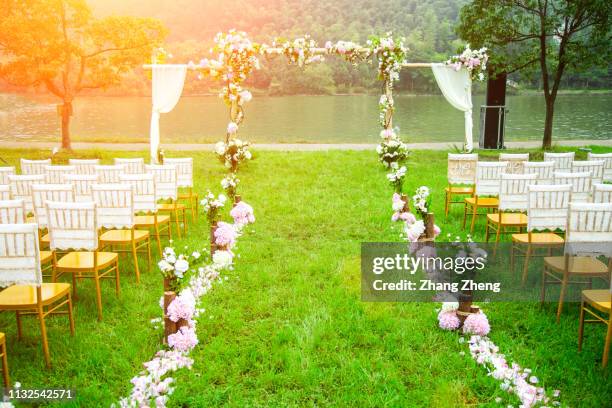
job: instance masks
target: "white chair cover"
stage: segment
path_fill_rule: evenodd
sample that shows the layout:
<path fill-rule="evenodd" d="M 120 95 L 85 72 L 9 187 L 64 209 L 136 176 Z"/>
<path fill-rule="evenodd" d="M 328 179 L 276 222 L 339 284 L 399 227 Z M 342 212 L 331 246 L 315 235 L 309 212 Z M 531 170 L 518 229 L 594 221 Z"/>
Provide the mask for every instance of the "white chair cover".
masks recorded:
<path fill-rule="evenodd" d="M 11 192 L 10 187 L 7 183 L 7 185 L 0 185 L 0 200 L 10 200 L 11 198 Z"/>
<path fill-rule="evenodd" d="M 26 223 L 27 215 L 25 205 L 23 200 L 0 200 L 0 224 L 21 224 Z"/>
<path fill-rule="evenodd" d="M 575 152 L 560 153 L 556 153 L 544 152 L 544 161 L 551 161 L 555 163 L 555 171 L 571 170 L 571 165 L 574 160 L 575 156 Z"/>
<path fill-rule="evenodd" d="M 21 175 L 38 175 L 45 174 L 45 167 L 52 164 L 51 159 L 35 160 L 20 159 Z"/>
<path fill-rule="evenodd" d="M 177 174 L 176 167 L 171 165 L 147 165 L 146 168 L 147 173 L 153 174 L 156 186 L 156 192 L 159 199 L 171 199 L 176 200 L 178 196 Z"/>
<path fill-rule="evenodd" d="M 95 251 L 98 247 L 98 231 L 96 217 L 96 208 L 94 202 L 84 202 L 78 203 L 47 201 L 46 204 L 47 208 L 48 224 L 51 250 L 78 250 Z"/>
<path fill-rule="evenodd" d="M 569 172 L 554 172 L 554 178 L 555 184 L 572 184 L 572 191 L 571 202 L 585 202 L 589 201 L 589 198 L 592 191 L 592 181 L 590 172 L 575 173 Z"/>
<path fill-rule="evenodd" d="M 19 175 L 9 176 L 11 195 L 12 199 L 22 199 L 25 204 L 27 212 L 33 212 L 32 196 L 32 192 L 31 188 L 33 184 L 40 184 L 44 183 L 45 177 L 43 173 L 38 175 Z"/>
<path fill-rule="evenodd" d="M 475 194 L 479 196 L 498 196 L 500 191 L 501 181 L 501 174 L 507 167 L 507 162 L 484 162 L 478 161 L 476 169 L 476 175 Z"/>
<path fill-rule="evenodd" d="M 91 186 L 97 182 L 98 176 L 94 174 L 90 175 L 86 174 L 73 174 L 64 176 L 64 181 L 73 185 L 75 194 L 75 202 L 90 202 L 93 200 L 91 190 Z"/>
<path fill-rule="evenodd" d="M 69 159 L 69 165 L 76 167 L 76 174 L 83 175 L 95 175 L 95 166 L 100 164 L 100 159 Z"/>
<path fill-rule="evenodd" d="M 46 202 L 49 201 L 74 202 L 74 189 L 72 184 L 32 184 L 32 192 L 33 206 L 35 218 L 40 228 L 46 228 L 48 223 L 46 209 Z"/>
<path fill-rule="evenodd" d="M 580 203 L 570 202 L 569 209 L 569 217 L 566 238 L 565 253 L 572 255 L 599 255 L 612 256 L 612 203 Z"/>
<path fill-rule="evenodd" d="M 134 206 L 132 189 L 132 185 L 128 184 L 94 184 L 92 187 L 92 194 L 97 207 L 98 227 L 113 229 L 132 228 L 134 225 Z"/>
<path fill-rule="evenodd" d="M 532 185 L 528 185 L 528 218 L 527 231 L 544 230 L 548 230 L 553 231 L 557 229 L 566 230 L 568 211 L 572 187 L 570 184 L 564 185 Z"/>
<path fill-rule="evenodd" d="M 115 165 L 119 165 L 123 166 L 124 170 L 124 174 L 141 174 L 145 172 L 145 163 L 143 158 L 115 158 L 114 161 Z"/>
<path fill-rule="evenodd" d="M 15 175 L 15 167 L 0 167 L 0 185 L 7 185 L 9 184 L 9 180 L 8 176 L 11 175 Z"/>
<path fill-rule="evenodd" d="M 591 172 L 592 183 L 602 183 L 603 179 L 604 171 L 604 167 L 605 161 L 601 160 L 595 160 L 591 161 L 573 161 L 572 164 L 571 171 L 576 173 L 583 172 Z"/>
<path fill-rule="evenodd" d="M 76 174 L 76 167 L 68 165 L 54 165 L 52 166 L 45 166 L 45 183 L 50 184 L 59 184 L 64 182 L 64 175 L 69 174 Z"/>
<path fill-rule="evenodd" d="M 612 153 L 594 154 L 596 153 L 588 153 L 588 161 L 597 160 L 601 160 L 605 161 L 604 168 L 603 180 L 608 182 L 612 182 Z"/>
<path fill-rule="evenodd" d="M 153 174 L 131 174 L 127 175 L 121 175 L 121 183 L 131 184 L 133 188 L 134 210 L 136 212 L 142 212 L 153 213 L 157 212 L 157 204 L 158 198 L 156 194 L 155 182 Z"/>
<path fill-rule="evenodd" d="M 536 184 L 549 185 L 553 184 L 554 174 L 554 170 L 555 162 L 549 161 L 545 162 L 523 162 L 523 172 L 526 174 L 537 174 Z"/>
<path fill-rule="evenodd" d="M 41 286 L 42 282 L 42 273 L 41 269 L 39 248 L 38 229 L 36 224 L 2 224 L 0 227 L 0 286 L 5 287 L 17 284 Z"/>
<path fill-rule="evenodd" d="M 452 185 L 475 185 L 476 169 L 476 164 L 478 161 L 478 154 L 455 154 L 449 153 L 447 159 L 448 166 L 447 171 L 447 175 L 448 183 Z"/>
<path fill-rule="evenodd" d="M 189 188 L 193 187 L 193 158 L 164 158 L 164 164 L 170 165 L 174 165 L 177 170 L 177 184 L 179 188 Z"/>
<path fill-rule="evenodd" d="M 437 83 L 447 101 L 454 107 L 464 112 L 465 130 L 465 150 L 469 152 L 473 150 L 472 130 L 473 128 L 472 117 L 471 78 L 469 72 L 463 68 L 458 71 L 451 67 L 444 64 L 432 64 L 432 70 Z"/>
<path fill-rule="evenodd" d="M 118 183 L 120 182 L 120 175 L 125 173 L 123 166 L 119 165 L 100 165 L 95 167 L 95 173 L 98 177 L 98 182 L 103 184 Z"/>
<path fill-rule="evenodd" d="M 499 196 L 499 211 L 527 211 L 528 203 L 528 189 L 529 185 L 535 184 L 536 174 L 509 174 L 501 173 L 501 184 Z"/>
<path fill-rule="evenodd" d="M 593 194 L 592 201 L 595 203 L 612 203 L 612 184 L 594 184 L 593 189 Z"/>
<path fill-rule="evenodd" d="M 506 170 L 506 174 L 520 174 L 524 173 L 524 163 L 529 161 L 529 153 L 520 153 L 516 154 L 508 153 L 499 153 L 499 161 L 504 161 L 508 162 L 508 167 Z"/>

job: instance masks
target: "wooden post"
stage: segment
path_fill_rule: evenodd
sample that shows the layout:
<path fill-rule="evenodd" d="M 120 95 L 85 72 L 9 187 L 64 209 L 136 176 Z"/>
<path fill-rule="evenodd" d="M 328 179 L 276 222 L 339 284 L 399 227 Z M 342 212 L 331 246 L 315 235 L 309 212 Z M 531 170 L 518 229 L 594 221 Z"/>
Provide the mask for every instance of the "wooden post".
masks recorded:
<path fill-rule="evenodd" d="M 169 319 L 167 312 L 168 307 L 177 296 L 175 292 L 171 291 L 165 291 L 164 294 L 164 334 L 163 343 L 168 345 L 168 336 L 177 332 L 177 324 Z"/>
<path fill-rule="evenodd" d="M 434 215 L 432 212 L 428 212 L 425 218 L 426 236 L 428 239 L 432 239 L 435 237 L 434 228 Z"/>
<path fill-rule="evenodd" d="M 469 313 L 471 315 L 473 306 L 472 305 L 473 297 L 471 291 L 465 291 L 459 294 L 459 306 L 457 314 L 462 326 Z"/>
<path fill-rule="evenodd" d="M 240 201 L 241 203 L 241 197 L 240 195 L 236 195 L 234 196 L 234 200 L 233 207 L 235 207 Z"/>
<path fill-rule="evenodd" d="M 409 202 L 407 194 L 401 194 L 401 199 L 404 203 L 404 208 L 403 206 L 402 212 L 409 212 L 410 210 L 409 206 Z"/>
<path fill-rule="evenodd" d="M 211 258 L 215 251 L 216 251 L 217 247 L 215 243 L 215 237 L 214 235 L 217 228 L 217 222 L 215 222 L 211 225 L 210 234 L 210 246 Z"/>

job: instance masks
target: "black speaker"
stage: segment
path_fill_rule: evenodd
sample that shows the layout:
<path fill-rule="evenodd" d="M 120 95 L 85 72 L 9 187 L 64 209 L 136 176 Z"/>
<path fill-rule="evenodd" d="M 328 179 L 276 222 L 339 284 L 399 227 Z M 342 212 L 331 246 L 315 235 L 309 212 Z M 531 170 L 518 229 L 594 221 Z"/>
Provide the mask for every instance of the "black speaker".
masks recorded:
<path fill-rule="evenodd" d="M 490 74 L 487 84 L 487 92 L 484 128 L 484 135 L 483 148 L 488 149 L 497 149 L 503 147 L 505 111 L 506 83 L 507 73 L 499 73 L 494 76 Z"/>

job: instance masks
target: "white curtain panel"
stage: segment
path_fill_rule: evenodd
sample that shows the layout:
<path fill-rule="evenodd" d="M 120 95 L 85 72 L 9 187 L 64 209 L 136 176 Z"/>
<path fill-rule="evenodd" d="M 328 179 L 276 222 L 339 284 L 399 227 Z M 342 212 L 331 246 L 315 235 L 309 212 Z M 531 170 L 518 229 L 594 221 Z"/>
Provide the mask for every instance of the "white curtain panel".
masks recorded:
<path fill-rule="evenodd" d="M 175 107 L 182 93 L 187 69 L 186 65 L 152 65 L 152 111 L 150 133 L 150 151 L 152 163 L 157 163 L 157 153 L 160 142 L 159 121 L 161 113 L 168 113 Z"/>
<path fill-rule="evenodd" d="M 465 148 L 468 152 L 473 150 L 472 131 L 473 127 L 472 116 L 471 79 L 467 70 L 463 69 L 456 71 L 455 69 L 444 64 L 432 64 L 432 69 L 437 83 L 447 101 L 454 107 L 464 112 L 465 128 Z"/>

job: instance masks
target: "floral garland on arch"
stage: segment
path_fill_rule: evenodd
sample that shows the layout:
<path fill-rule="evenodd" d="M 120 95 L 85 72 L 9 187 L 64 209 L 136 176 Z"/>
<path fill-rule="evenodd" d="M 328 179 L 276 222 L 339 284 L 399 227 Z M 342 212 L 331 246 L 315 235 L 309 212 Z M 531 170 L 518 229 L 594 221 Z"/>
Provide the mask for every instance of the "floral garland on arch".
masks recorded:
<path fill-rule="evenodd" d="M 466 68 L 470 76 L 473 81 L 482 81 L 485 79 L 487 72 L 487 63 L 489 58 L 487 52 L 487 48 L 485 47 L 476 50 L 472 50 L 469 44 L 467 44 L 461 54 L 452 56 L 444 63 L 457 71 L 458 71 L 462 68 Z"/>
<path fill-rule="evenodd" d="M 303 67 L 312 63 L 324 61 L 324 56 L 316 53 L 317 45 L 316 41 L 312 39 L 309 35 L 304 35 L 306 36 L 294 40 L 276 39 L 273 43 L 273 47 L 280 45 L 281 53 L 286 57 L 289 64 L 292 65 L 294 64 Z"/>

